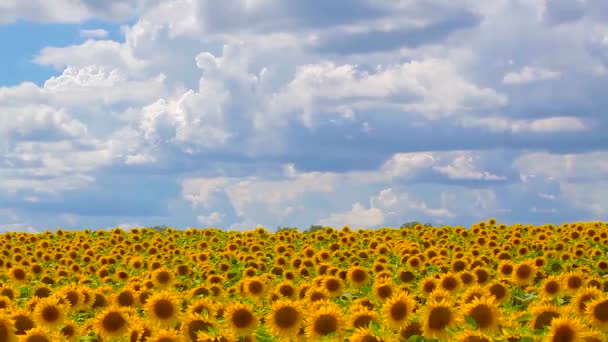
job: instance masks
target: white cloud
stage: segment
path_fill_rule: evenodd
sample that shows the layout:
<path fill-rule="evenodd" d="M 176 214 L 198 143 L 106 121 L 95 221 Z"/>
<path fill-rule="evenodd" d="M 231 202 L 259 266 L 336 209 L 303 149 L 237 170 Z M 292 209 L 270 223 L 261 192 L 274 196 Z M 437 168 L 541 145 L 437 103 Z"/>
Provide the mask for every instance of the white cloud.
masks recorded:
<path fill-rule="evenodd" d="M 506 97 L 489 88 L 481 88 L 462 78 L 453 64 L 448 61 L 439 59 L 429 59 L 400 64 L 393 64 L 372 73 L 366 71 L 358 70 L 357 66 L 348 64 L 338 65 L 332 62 L 327 62 L 306 65 L 299 67 L 294 78 L 283 91 L 274 95 L 269 104 L 271 112 L 301 112 L 301 122 L 308 127 L 314 126 L 316 112 L 339 111 L 338 103 L 348 98 L 352 108 L 370 110 L 389 106 L 403 112 L 422 113 L 426 119 L 436 119 L 461 113 L 472 113 L 500 108 L 507 103 Z"/>
<path fill-rule="evenodd" d="M 506 178 L 502 176 L 498 176 L 486 171 L 477 170 L 474 164 L 475 160 L 480 158 L 471 152 L 460 152 L 452 161 L 452 163 L 444 166 L 435 166 L 432 168 L 441 173 L 447 175 L 451 179 L 487 180 L 492 181 L 501 180 L 505 180 Z"/>
<path fill-rule="evenodd" d="M 349 226 L 352 228 L 374 228 L 380 226 L 384 221 L 384 214 L 379 208 L 372 208 L 366 209 L 361 203 L 357 202 L 352 207 L 350 211 L 338 213 L 332 213 L 329 217 L 323 218 L 318 221 L 318 224 L 325 226 L 331 226 L 335 228 L 340 228 L 345 225 Z"/>
<path fill-rule="evenodd" d="M 589 181 L 595 181 L 605 179 L 608 175 L 608 152 L 601 151 L 597 152 L 593 152 L 574 154 L 554 154 L 543 152 L 531 152 L 521 154 L 513 163 L 514 168 L 520 172 L 523 176 L 541 176 L 550 179 L 560 181 L 570 180 Z"/>
<path fill-rule="evenodd" d="M 136 58 L 128 46 L 112 40 L 94 40 L 90 39 L 79 45 L 75 45 L 64 47 L 46 47 L 41 50 L 38 55 L 34 58 L 34 62 L 46 66 L 51 66 L 59 70 L 69 67 L 82 68 L 92 65 L 103 66 L 112 69 L 116 68 L 133 73 L 141 72 L 147 65 L 146 61 Z"/>
<path fill-rule="evenodd" d="M 392 177 L 402 177 L 412 175 L 421 170 L 430 168 L 432 166 L 436 163 L 433 153 L 419 152 L 421 153 L 399 153 L 395 154 L 382 165 L 382 171 Z"/>
<path fill-rule="evenodd" d="M 490 116 L 488 117 L 466 117 L 461 120 L 462 127 L 478 127 L 486 129 L 492 132 L 508 132 L 514 134 L 536 133 L 541 134 L 565 132 L 580 132 L 588 129 L 589 125 L 580 118 L 572 116 L 559 116 L 540 119 L 514 119 L 504 116 Z"/>
<path fill-rule="evenodd" d="M 109 34 L 107 30 L 101 29 L 81 29 L 80 32 L 80 36 L 86 38 L 95 38 L 99 39 L 100 38 L 106 38 Z"/>
<path fill-rule="evenodd" d="M 210 202 L 212 202 L 214 194 L 223 190 L 224 187 L 229 183 L 230 179 L 228 178 L 187 178 L 181 181 L 182 197 L 192 204 L 195 207 L 199 206 L 208 207 Z"/>
<path fill-rule="evenodd" d="M 560 184 L 560 189 L 562 193 L 562 199 L 576 207 L 584 210 L 592 214 L 595 219 L 599 219 L 605 221 L 608 217 L 608 196 L 606 196 L 606 189 L 608 189 L 608 181 L 603 180 L 596 182 L 577 183 L 569 182 L 564 182 Z"/>
<path fill-rule="evenodd" d="M 539 67 L 524 66 L 521 70 L 517 71 L 513 71 L 506 74 L 503 79 L 503 83 L 508 85 L 519 84 L 523 84 L 541 81 L 553 80 L 557 79 L 561 77 L 561 72 Z"/>
<path fill-rule="evenodd" d="M 201 215 L 197 216 L 197 221 L 204 225 L 209 227 L 214 226 L 221 222 L 223 217 L 223 215 L 216 211 L 214 212 L 213 212 L 208 215 Z"/>

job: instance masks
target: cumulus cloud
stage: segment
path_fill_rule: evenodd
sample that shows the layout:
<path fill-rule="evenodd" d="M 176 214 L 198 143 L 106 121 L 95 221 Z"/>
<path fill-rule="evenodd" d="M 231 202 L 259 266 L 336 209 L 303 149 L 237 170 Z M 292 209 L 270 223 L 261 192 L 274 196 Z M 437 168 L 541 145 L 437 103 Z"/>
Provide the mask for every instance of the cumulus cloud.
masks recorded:
<path fill-rule="evenodd" d="M 80 36 L 86 38 L 106 38 L 109 34 L 107 30 L 101 29 L 84 29 L 80 30 Z"/>
<path fill-rule="evenodd" d="M 269 227 L 318 222 L 364 226 L 399 225 L 404 217 L 440 223 L 467 223 L 493 216 L 512 222 L 596 218 L 606 214 L 600 189 L 608 176 L 605 133 L 608 123 L 600 113 L 608 104 L 604 94 L 608 55 L 607 7 L 600 1 L 500 1 L 496 2 L 406 1 L 190 1 L 186 0 L 58 1 L 52 4 L 29 0 L 8 2 L 0 13 L 0 23 L 61 22 L 79 23 L 67 45 L 45 46 L 33 54 L 33 68 L 56 71 L 47 80 L 21 83 L 0 86 L 0 205 L 18 213 L 25 211 L 33 221 L 59 225 L 83 223 L 81 216 L 103 211 L 106 218 L 95 219 L 99 226 L 110 226 L 116 222 L 148 222 L 145 216 L 158 212 L 182 226 L 223 224 L 230 229 L 250 229 L 261 223 Z M 145 194 L 118 202 L 109 200 L 112 186 L 125 198 L 126 184 Z M 30 223 L 19 218 L 9 221 L 17 229 L 26 229 Z M 75 202 L 105 203 L 93 211 Z M 92 20 L 101 24 L 86 30 Z M 118 40 L 108 32 L 122 32 Z M 153 179 L 157 187 L 142 185 Z"/>
<path fill-rule="evenodd" d="M 352 207 L 350 211 L 331 214 L 329 217 L 323 218 L 318 221 L 318 224 L 325 226 L 330 226 L 338 228 L 346 225 L 355 228 L 374 228 L 380 226 L 384 221 L 384 215 L 381 210 L 374 208 L 365 208 L 361 203 L 357 202 Z"/>
<path fill-rule="evenodd" d="M 521 70 L 517 71 L 513 71 L 506 74 L 503 79 L 503 83 L 508 85 L 517 84 L 523 84 L 541 81 L 553 80 L 561 77 L 561 72 L 557 71 L 553 71 L 545 68 L 525 66 Z"/>

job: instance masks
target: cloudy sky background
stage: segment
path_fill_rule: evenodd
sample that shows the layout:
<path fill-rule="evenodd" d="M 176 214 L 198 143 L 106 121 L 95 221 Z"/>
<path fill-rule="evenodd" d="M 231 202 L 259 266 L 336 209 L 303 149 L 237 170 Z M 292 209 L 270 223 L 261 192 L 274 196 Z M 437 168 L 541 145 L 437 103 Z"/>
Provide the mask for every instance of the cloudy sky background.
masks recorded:
<path fill-rule="evenodd" d="M 272 230 L 279 225 L 294 225 L 304 228 L 312 224 L 361 227 L 397 226 L 408 220 L 466 226 L 493 217 L 506 224 L 608 220 L 608 33 L 608 2 L 601 0 L 400 0 L 320 0 L 298 1 L 248 0 L 206 1 L 180 0 L 8 0 L 0 8 L 0 231 L 144 226 L 165 224 L 180 228 L 214 226 L 245 231 L 259 224 Z"/>

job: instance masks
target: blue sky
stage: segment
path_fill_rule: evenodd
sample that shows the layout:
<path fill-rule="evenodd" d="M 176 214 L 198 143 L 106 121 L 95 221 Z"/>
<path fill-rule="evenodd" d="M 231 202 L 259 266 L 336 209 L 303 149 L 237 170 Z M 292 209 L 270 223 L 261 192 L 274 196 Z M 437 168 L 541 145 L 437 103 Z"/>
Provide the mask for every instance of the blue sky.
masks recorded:
<path fill-rule="evenodd" d="M 9 4 L 0 15 L 0 163 L 0 231 L 126 227 L 165 224 L 180 228 L 213 226 L 243 231 L 261 225 L 271 230 L 280 225 L 307 227 L 312 224 L 374 228 L 399 225 L 410 220 L 465 226 L 493 217 L 507 224 L 608 220 L 608 97 L 608 5 L 602 0 L 500 0 L 491 2 L 434 0 L 394 1 L 377 0 L 292 2 L 265 0 L 198 1 L 174 0 L 55 1 L 25 0 Z"/>

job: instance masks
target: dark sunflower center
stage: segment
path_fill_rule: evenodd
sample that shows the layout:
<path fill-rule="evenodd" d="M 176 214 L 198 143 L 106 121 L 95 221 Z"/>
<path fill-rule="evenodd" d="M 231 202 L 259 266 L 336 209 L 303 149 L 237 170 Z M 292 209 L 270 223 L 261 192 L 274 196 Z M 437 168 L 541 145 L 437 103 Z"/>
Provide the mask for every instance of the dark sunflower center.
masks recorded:
<path fill-rule="evenodd" d="M 363 314 L 358 316 L 354 319 L 353 324 L 355 327 L 366 328 L 367 328 L 369 324 L 372 320 L 372 318 L 370 315 L 366 314 Z"/>
<path fill-rule="evenodd" d="M 516 273 L 518 278 L 521 279 L 527 279 L 531 276 L 532 270 L 528 265 L 523 265 L 518 268 Z"/>
<path fill-rule="evenodd" d="M 595 306 L 593 313 L 594 317 L 598 320 L 602 322 L 604 322 L 608 321 L 608 301 L 604 301 Z"/>
<path fill-rule="evenodd" d="M 107 314 L 106 314 L 102 321 L 103 329 L 110 332 L 114 332 L 119 330 L 123 328 L 127 322 L 123 316 L 118 312 L 111 312 Z"/>
<path fill-rule="evenodd" d="M 450 291 L 454 290 L 458 285 L 458 281 L 455 278 L 451 277 L 446 277 L 442 282 L 442 286 L 445 290 Z"/>
<path fill-rule="evenodd" d="M 378 296 L 383 299 L 389 298 L 392 294 L 392 290 L 390 286 L 386 285 L 384 285 L 379 287 L 378 288 Z"/>
<path fill-rule="evenodd" d="M 506 291 L 505 287 L 499 284 L 493 284 L 489 289 L 491 294 L 495 296 L 496 299 L 499 300 L 505 297 L 506 295 Z"/>
<path fill-rule="evenodd" d="M 545 311 L 541 313 L 540 313 L 536 319 L 533 328 L 536 330 L 542 329 L 550 324 L 553 319 L 558 317 L 559 316 L 556 312 L 550 311 Z"/>
<path fill-rule="evenodd" d="M 360 269 L 356 269 L 352 271 L 351 277 L 353 282 L 358 283 L 365 281 L 367 275 L 365 271 Z"/>
<path fill-rule="evenodd" d="M 557 293 L 559 290 L 559 284 L 555 281 L 549 281 L 545 286 L 545 290 L 547 293 L 552 295 Z"/>
<path fill-rule="evenodd" d="M 40 335 L 32 335 L 27 337 L 26 342 L 50 342 L 50 340 L 44 336 Z"/>
<path fill-rule="evenodd" d="M 66 325 L 68 326 L 63 327 L 60 331 L 63 336 L 70 337 L 74 335 L 75 333 L 74 327 L 70 325 Z"/>
<path fill-rule="evenodd" d="M 60 312 L 58 308 L 54 306 L 47 306 L 45 307 L 44 307 L 41 313 L 42 317 L 45 322 L 53 322 L 57 320 L 60 316 Z"/>
<path fill-rule="evenodd" d="M 158 318 L 163 319 L 167 319 L 173 316 L 175 309 L 173 303 L 170 301 L 165 299 L 161 299 L 161 300 L 156 301 L 153 306 L 154 313 Z"/>
<path fill-rule="evenodd" d="M 168 272 L 164 271 L 160 272 L 159 272 L 156 277 L 157 282 L 161 284 L 165 284 L 169 282 L 171 278 L 170 274 Z"/>
<path fill-rule="evenodd" d="M 449 308 L 445 307 L 437 307 L 432 309 L 429 315 L 428 322 L 430 329 L 435 330 L 442 330 L 446 328 L 451 321 L 452 317 L 452 314 Z"/>
<path fill-rule="evenodd" d="M 277 310 L 274 316 L 274 320 L 276 325 L 281 328 L 285 329 L 293 327 L 296 323 L 298 318 L 298 313 L 297 309 L 289 306 L 281 308 Z"/>
<path fill-rule="evenodd" d="M 250 311 L 246 309 L 239 309 L 234 312 L 232 319 L 233 324 L 238 328 L 241 328 L 249 326 L 253 321 L 254 317 Z"/>
<path fill-rule="evenodd" d="M 263 285 L 259 282 L 257 281 L 253 281 L 248 284 L 248 291 L 253 294 L 257 294 L 261 293 L 263 289 Z"/>
<path fill-rule="evenodd" d="M 34 327 L 34 323 L 32 319 L 25 315 L 20 315 L 13 317 L 15 321 L 15 330 L 16 328 L 15 334 L 20 335 L 25 334 L 26 331 L 31 329 Z M 0 342 L 4 340 L 0 338 Z"/>
<path fill-rule="evenodd" d="M 327 335 L 337 330 L 338 321 L 334 315 L 328 314 L 323 314 L 318 317 L 315 321 L 313 326 L 314 330 L 317 334 L 322 336 Z"/>
<path fill-rule="evenodd" d="M 570 326 L 565 325 L 561 325 L 555 330 L 555 334 L 552 340 L 553 341 L 563 341 L 565 342 L 574 341 L 575 333 Z"/>
<path fill-rule="evenodd" d="M 189 322 L 187 326 L 187 331 L 188 335 L 192 341 L 197 341 L 197 333 L 200 331 L 209 331 L 209 330 L 212 326 L 211 324 L 202 320 L 194 320 L 190 322 Z"/>
<path fill-rule="evenodd" d="M 133 295 L 129 292 L 128 291 L 124 291 L 120 293 L 118 297 L 118 301 L 119 305 L 124 306 L 130 306 L 134 304 L 134 299 Z"/>
<path fill-rule="evenodd" d="M 471 310 L 470 315 L 477 323 L 478 327 L 483 329 L 488 327 L 492 324 L 493 318 L 493 314 L 491 309 L 486 305 L 477 305 Z"/>
<path fill-rule="evenodd" d="M 408 309 L 407 303 L 400 301 L 394 303 L 391 307 L 390 312 L 391 318 L 396 321 L 401 321 L 406 318 Z"/>

